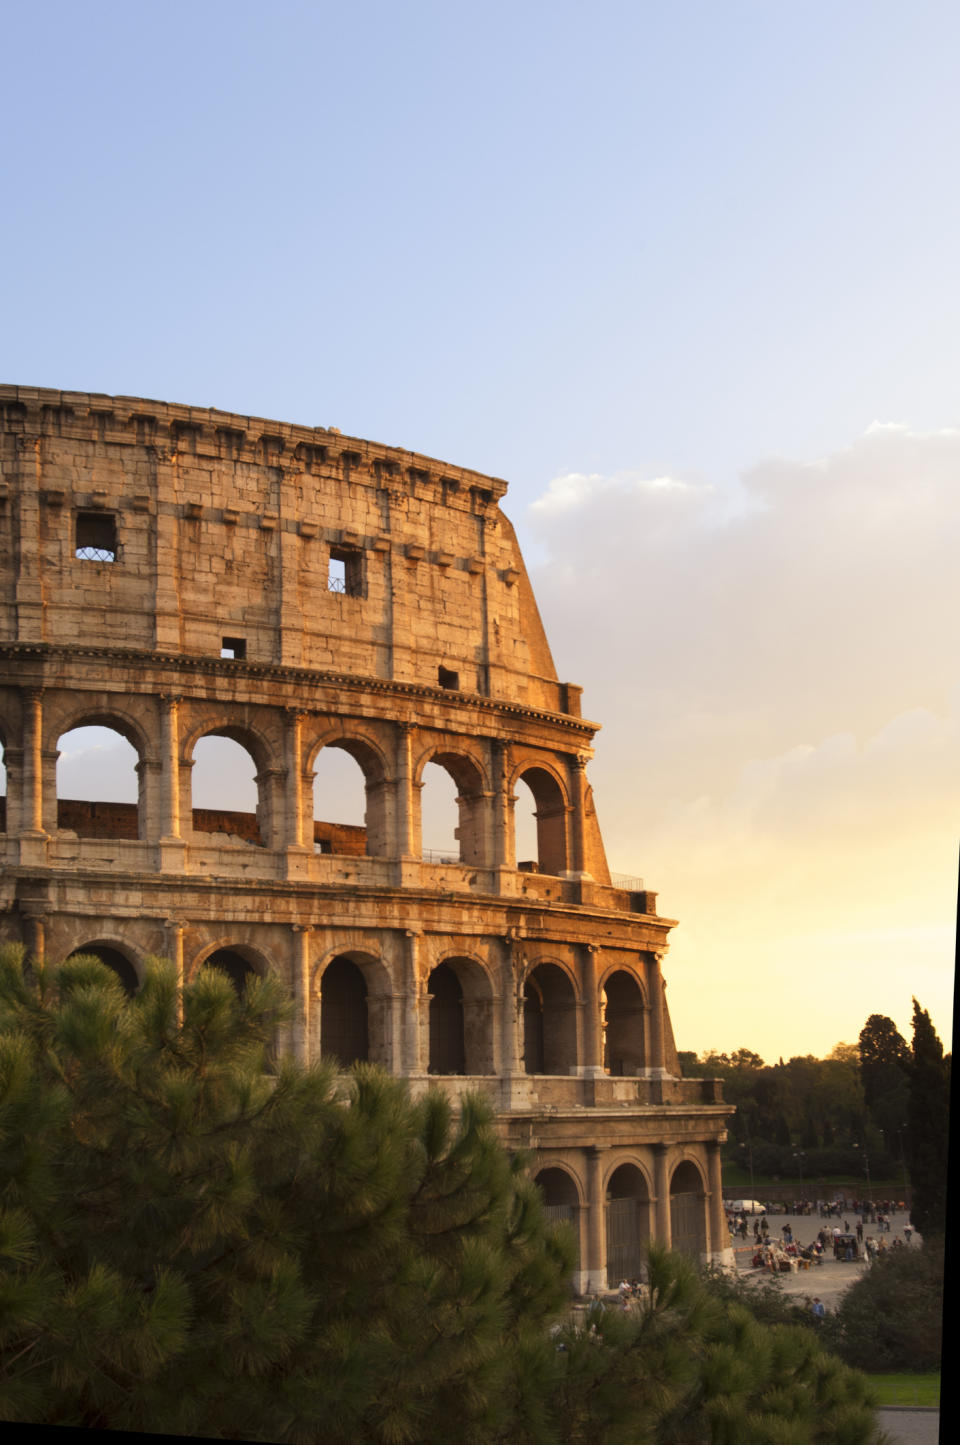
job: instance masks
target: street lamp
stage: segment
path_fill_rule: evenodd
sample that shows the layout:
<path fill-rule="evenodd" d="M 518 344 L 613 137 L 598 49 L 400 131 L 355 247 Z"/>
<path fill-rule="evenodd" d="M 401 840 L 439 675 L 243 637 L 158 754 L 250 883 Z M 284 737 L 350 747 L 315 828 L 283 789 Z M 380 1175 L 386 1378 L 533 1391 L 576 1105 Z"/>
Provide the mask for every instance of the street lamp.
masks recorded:
<path fill-rule="evenodd" d="M 793 1152 L 793 1156 L 798 1162 L 800 1181 L 800 1197 L 803 1198 L 803 1162 L 805 1155 L 804 1150 L 797 1150 Z"/>
<path fill-rule="evenodd" d="M 863 1150 L 867 1189 L 867 1202 L 872 1204 L 872 1189 L 870 1180 L 869 1163 L 867 1147 L 864 1141 Z M 853 1147 L 858 1150 L 861 1146 L 858 1143 L 854 1143 Z"/>

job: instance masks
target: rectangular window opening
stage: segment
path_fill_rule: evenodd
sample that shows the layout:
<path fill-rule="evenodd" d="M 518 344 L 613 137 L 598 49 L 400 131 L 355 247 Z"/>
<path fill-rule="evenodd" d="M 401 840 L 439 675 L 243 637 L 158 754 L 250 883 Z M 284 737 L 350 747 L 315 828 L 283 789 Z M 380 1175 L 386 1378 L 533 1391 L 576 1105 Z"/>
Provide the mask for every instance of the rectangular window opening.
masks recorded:
<path fill-rule="evenodd" d="M 445 668 L 441 665 L 438 670 L 438 683 L 441 688 L 452 690 L 459 690 L 459 673 Z"/>
<path fill-rule="evenodd" d="M 362 595 L 362 554 L 358 550 L 333 546 L 330 550 L 328 578 L 328 590 L 350 596 L 358 597 Z"/>
<path fill-rule="evenodd" d="M 222 637 L 220 655 L 221 659 L 244 660 L 246 657 L 246 639 L 233 637 Z"/>
<path fill-rule="evenodd" d="M 112 514 L 96 511 L 94 512 L 78 512 L 76 517 L 75 556 L 78 560 L 112 563 L 118 560 L 119 552 L 116 530 L 116 519 Z"/>

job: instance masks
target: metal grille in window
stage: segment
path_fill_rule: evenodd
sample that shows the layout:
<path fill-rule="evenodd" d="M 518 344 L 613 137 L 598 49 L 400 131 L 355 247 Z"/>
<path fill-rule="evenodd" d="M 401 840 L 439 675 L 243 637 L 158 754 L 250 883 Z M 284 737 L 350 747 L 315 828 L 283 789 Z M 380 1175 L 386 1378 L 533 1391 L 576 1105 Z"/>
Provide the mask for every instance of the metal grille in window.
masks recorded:
<path fill-rule="evenodd" d="M 88 513 L 81 512 L 76 515 L 76 540 L 75 555 L 78 560 L 112 563 L 118 559 L 119 550 L 117 541 L 115 518 L 111 515 L 98 512 Z"/>
<path fill-rule="evenodd" d="M 331 546 L 328 575 L 328 590 L 348 596 L 358 597 L 363 595 L 363 571 L 362 554 L 357 550 Z"/>

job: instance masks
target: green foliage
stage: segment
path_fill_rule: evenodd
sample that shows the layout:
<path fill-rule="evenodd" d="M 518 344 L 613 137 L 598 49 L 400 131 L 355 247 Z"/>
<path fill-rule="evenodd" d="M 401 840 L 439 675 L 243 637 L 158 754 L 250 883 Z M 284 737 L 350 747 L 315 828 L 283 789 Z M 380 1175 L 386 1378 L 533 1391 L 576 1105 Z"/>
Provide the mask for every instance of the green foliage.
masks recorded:
<path fill-rule="evenodd" d="M 637 1315 L 596 1308 L 584 1327 L 571 1326 L 558 1337 L 564 1369 L 557 1393 L 557 1419 L 563 1423 L 559 1439 L 572 1445 L 601 1440 L 606 1445 L 796 1445 L 832 1441 L 855 1445 L 879 1439 L 868 1386 L 863 1377 L 823 1351 L 812 1330 L 784 1323 L 761 1324 L 749 1307 L 718 1287 L 716 1280 L 701 1280 L 688 1260 L 651 1249 L 649 1262 L 650 1296 Z"/>
<path fill-rule="evenodd" d="M 132 1001 L 97 960 L 76 958 L 30 982 L 17 950 L 6 950 L 0 967 L 0 1417 L 63 1425 L 289 1441 L 404 1442 L 448 1438 L 451 1419 L 465 1442 L 523 1435 L 544 1416 L 546 1395 L 530 1387 L 554 1360 L 543 1325 L 562 1306 L 573 1261 L 569 1236 L 546 1225 L 536 1189 L 496 1140 L 486 1106 L 469 1098 L 456 1115 L 438 1094 L 412 1105 L 400 1084 L 362 1066 L 347 1080 L 325 1067 L 264 1069 L 269 1042 L 286 1005 L 275 980 L 252 981 L 241 999 L 217 970 L 202 973 L 180 998 L 171 967 L 156 962 Z"/>
<path fill-rule="evenodd" d="M 943 1236 L 946 1226 L 947 1163 L 949 1143 L 949 1113 L 950 1069 L 927 1011 L 913 999 L 913 1035 L 910 1073 L 909 1122 L 907 1149 L 913 1193 L 911 1221 L 924 1237 Z"/>
<path fill-rule="evenodd" d="M 918 1247 L 890 1250 L 877 1258 L 871 1266 L 841 1297 L 835 1316 L 836 1332 L 832 1341 L 847 1362 L 872 1373 L 897 1370 L 928 1371 L 939 1369 L 942 1343 L 944 1257 L 942 1240 L 933 1239 Z"/>

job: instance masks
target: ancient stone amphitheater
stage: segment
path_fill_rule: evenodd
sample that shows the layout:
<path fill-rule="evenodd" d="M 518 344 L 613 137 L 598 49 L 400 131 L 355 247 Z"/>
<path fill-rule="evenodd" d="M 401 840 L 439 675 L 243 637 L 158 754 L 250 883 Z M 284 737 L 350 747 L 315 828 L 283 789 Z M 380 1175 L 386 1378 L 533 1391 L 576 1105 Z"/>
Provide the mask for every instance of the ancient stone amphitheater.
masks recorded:
<path fill-rule="evenodd" d="M 533 1150 L 548 1209 L 575 1222 L 581 1248 L 575 1287 L 591 1291 L 638 1272 L 648 1236 L 714 1259 L 729 1249 L 721 1198 L 720 1145 L 729 1111 L 713 1081 L 680 1079 L 660 968 L 671 927 L 639 880 L 611 880 L 585 767 L 597 726 L 580 716 L 580 688 L 558 680 L 513 529 L 499 508 L 504 482 L 408 452 L 316 429 L 147 400 L 0 386 L 0 731 L 6 768 L 0 938 L 24 941 L 36 956 L 97 952 L 133 990 L 147 955 L 168 955 L 187 978 L 211 962 L 241 983 L 246 972 L 276 971 L 295 1000 L 294 1023 L 279 1045 L 307 1058 L 371 1059 L 408 1080 L 411 1089 L 480 1090 L 493 1102 L 506 1142 Z M 136 750 L 136 803 L 57 796 L 58 742 L 73 729 L 93 724 L 116 731 Z M 254 761 L 257 811 L 193 806 L 194 750 L 211 735 L 233 739 Z M 362 772 L 366 816 L 349 828 L 315 817 L 312 780 L 323 749 L 342 749 Z M 421 793 L 430 763 L 454 779 L 459 820 L 455 854 L 433 855 L 421 846 Z M 535 800 L 536 857 L 517 859 L 514 812 L 518 789 Z"/>

